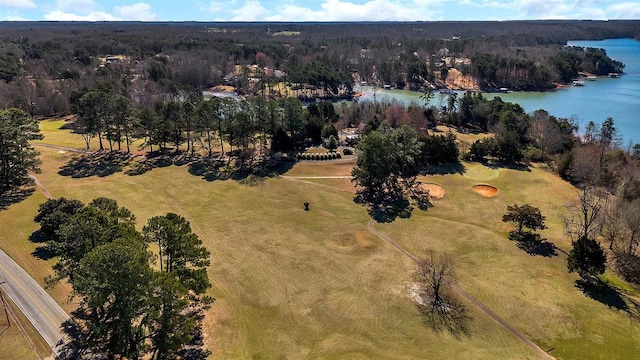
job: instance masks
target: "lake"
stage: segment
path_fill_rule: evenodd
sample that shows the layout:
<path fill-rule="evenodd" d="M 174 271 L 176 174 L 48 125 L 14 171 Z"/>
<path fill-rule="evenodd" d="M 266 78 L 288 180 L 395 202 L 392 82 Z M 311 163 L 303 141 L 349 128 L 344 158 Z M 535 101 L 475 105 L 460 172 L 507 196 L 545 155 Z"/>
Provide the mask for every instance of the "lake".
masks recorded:
<path fill-rule="evenodd" d="M 599 77 L 594 81 L 585 81 L 584 87 L 574 86 L 568 86 L 551 92 L 530 92 L 488 93 L 484 95 L 489 98 L 499 96 L 506 101 L 518 103 L 528 112 L 532 112 L 538 109 L 544 109 L 554 116 L 567 118 L 572 117 L 577 118 L 582 129 L 590 120 L 601 124 L 608 116 L 613 118 L 621 140 L 621 144 L 624 148 L 630 143 L 640 143 L 640 42 L 630 39 L 609 39 L 601 41 L 570 41 L 569 45 L 588 47 L 604 48 L 609 56 L 626 64 L 624 74 L 619 78 Z M 356 91 L 363 92 L 360 101 L 397 101 L 406 104 L 413 102 L 420 104 L 424 104 L 421 93 L 402 90 L 389 90 L 375 89 L 371 87 L 356 87 Z M 440 95 L 436 94 L 432 102 L 433 106 L 446 103 L 446 95 Z"/>

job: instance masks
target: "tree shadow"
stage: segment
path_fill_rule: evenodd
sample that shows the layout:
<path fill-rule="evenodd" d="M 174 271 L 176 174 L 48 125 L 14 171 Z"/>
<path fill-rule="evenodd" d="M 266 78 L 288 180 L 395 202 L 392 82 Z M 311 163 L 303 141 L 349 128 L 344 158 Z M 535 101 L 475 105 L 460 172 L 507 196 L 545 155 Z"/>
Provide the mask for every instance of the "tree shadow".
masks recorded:
<path fill-rule="evenodd" d="M 126 175 L 133 176 L 141 175 L 150 171 L 156 168 L 166 167 L 170 166 L 174 164 L 174 160 L 172 156 L 165 153 L 156 152 L 153 154 L 148 154 L 144 160 L 132 162 L 125 172 Z"/>
<path fill-rule="evenodd" d="M 218 180 L 232 180 L 237 181 L 241 184 L 249 186 L 258 186 L 263 184 L 266 178 L 278 175 L 272 168 L 253 163 L 252 166 L 236 165 L 231 165 L 226 161 L 218 159 L 199 158 L 194 161 L 188 163 L 188 171 L 191 175 L 200 177 L 205 180 L 210 182 Z"/>
<path fill-rule="evenodd" d="M 406 178 L 402 180 L 402 185 L 398 184 L 395 188 L 387 191 L 381 192 L 376 191 L 372 192 L 364 189 L 357 191 L 354 202 L 365 206 L 369 215 L 378 223 L 387 223 L 395 221 L 398 218 L 410 218 L 414 209 L 414 205 L 424 211 L 434 206 L 430 199 L 428 190 L 423 190 L 418 184 L 414 178 Z"/>
<path fill-rule="evenodd" d="M 451 163 L 443 164 L 435 166 L 429 166 L 421 170 L 420 173 L 422 175 L 442 175 L 463 174 L 466 172 L 466 168 L 463 163 L 458 162 L 454 162 L 456 163 Z"/>
<path fill-rule="evenodd" d="M 32 251 L 31 255 L 41 260 L 49 260 L 57 256 L 56 252 L 51 251 L 49 247 L 47 245 L 43 245 L 38 247 L 33 251 Z"/>
<path fill-rule="evenodd" d="M 466 309 L 463 304 L 448 296 L 442 303 L 437 305 L 430 303 L 422 304 L 418 304 L 417 308 L 424 317 L 426 323 L 434 332 L 442 332 L 447 331 L 455 337 L 460 339 L 462 336 L 471 337 L 471 332 L 469 326 L 471 318 L 467 313 Z"/>
<path fill-rule="evenodd" d="M 486 160 L 481 162 L 481 164 L 492 169 L 509 169 L 518 171 L 531 172 L 531 168 L 527 165 L 520 163 L 502 163 L 491 161 L 486 161 Z"/>
<path fill-rule="evenodd" d="M 598 279 L 591 279 L 587 280 L 583 279 L 577 279 L 574 285 L 587 296 L 611 308 L 627 312 L 631 312 L 627 304 L 619 292 L 614 288 L 608 284 Z"/>
<path fill-rule="evenodd" d="M 233 174 L 230 166 L 223 160 L 203 158 L 189 164 L 188 169 L 189 174 L 200 177 L 206 181 L 225 180 L 232 178 Z"/>
<path fill-rule="evenodd" d="M 55 347 L 57 354 L 55 358 L 57 360 L 74 360 L 83 358 L 86 354 L 86 336 L 81 329 L 72 318 L 71 318 L 62 323 L 61 328 L 62 332 L 66 335 L 66 339 L 61 340 Z M 72 313 L 75 317 L 78 310 L 77 310 Z"/>
<path fill-rule="evenodd" d="M 61 167 L 58 173 L 63 176 L 69 176 L 73 178 L 84 178 L 93 176 L 104 177 L 109 176 L 117 172 L 121 172 L 125 166 L 131 162 L 132 155 L 116 151 L 106 151 L 93 153 L 88 155 L 83 155 L 72 158 L 69 162 Z"/>
<path fill-rule="evenodd" d="M 509 232 L 509 239 L 516 242 L 518 248 L 524 251 L 531 256 L 540 256 L 547 257 L 558 256 L 557 248 L 554 243 L 549 242 L 538 234 L 525 231 L 519 234 L 515 231 Z"/>
<path fill-rule="evenodd" d="M 367 210 L 370 216 L 378 223 L 387 223 L 395 221 L 398 218 L 410 218 L 413 210 L 413 208 L 410 203 L 406 198 L 400 198 L 392 201 L 386 201 L 382 203 L 371 203 L 367 204 L 368 208 Z"/>
<path fill-rule="evenodd" d="M 29 236 L 29 241 L 33 243 L 40 244 L 31 254 L 35 257 L 42 260 L 48 260 L 58 255 L 53 251 L 52 251 L 49 245 L 49 241 L 52 239 L 44 233 L 43 233 L 41 229 L 38 229 Z"/>
<path fill-rule="evenodd" d="M 293 168 L 296 163 L 295 159 L 289 158 L 283 158 L 280 160 L 274 161 L 274 163 L 270 166 L 274 173 L 278 175 L 283 175 Z"/>
<path fill-rule="evenodd" d="M 18 203 L 24 200 L 35 192 L 35 188 L 31 187 L 22 187 L 18 189 L 8 190 L 0 193 L 0 210 L 5 210 L 10 206 L 14 204 Z"/>
<path fill-rule="evenodd" d="M 627 281 L 636 285 L 640 285 L 640 257 L 634 254 L 630 254 L 626 252 L 615 252 L 615 266 L 618 273 Z"/>

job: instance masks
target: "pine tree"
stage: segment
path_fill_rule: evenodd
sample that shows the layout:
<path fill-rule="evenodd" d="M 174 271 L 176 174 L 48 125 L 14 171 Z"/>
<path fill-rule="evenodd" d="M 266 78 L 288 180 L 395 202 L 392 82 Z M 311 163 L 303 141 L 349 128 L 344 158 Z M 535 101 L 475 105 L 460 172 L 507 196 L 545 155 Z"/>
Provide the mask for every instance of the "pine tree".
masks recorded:
<path fill-rule="evenodd" d="M 39 131 L 38 122 L 23 111 L 18 109 L 9 109 L 7 110 L 0 110 L 0 193 L 13 190 L 25 185 L 31 184 L 32 182 L 28 175 L 28 171 L 39 172 L 39 166 L 41 162 L 38 158 L 38 152 L 28 143 L 33 140 L 38 140 L 43 138 Z"/>

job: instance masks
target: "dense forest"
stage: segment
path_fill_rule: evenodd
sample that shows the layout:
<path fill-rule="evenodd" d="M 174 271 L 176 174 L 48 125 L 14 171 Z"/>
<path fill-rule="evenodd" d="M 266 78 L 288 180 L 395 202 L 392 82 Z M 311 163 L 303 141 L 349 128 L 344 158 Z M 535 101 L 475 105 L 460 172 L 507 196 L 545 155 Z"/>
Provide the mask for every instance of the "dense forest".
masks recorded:
<path fill-rule="evenodd" d="M 70 100 L 73 91 L 108 83 L 118 93 L 131 99 L 136 107 L 150 106 L 158 98 L 174 97 L 184 91 L 200 91 L 219 85 L 231 85 L 238 94 L 259 94 L 274 98 L 294 96 L 303 100 L 349 98 L 353 96 L 353 83 L 421 90 L 454 87 L 466 90 L 489 90 L 501 88 L 528 90 L 544 90 L 569 81 L 582 73 L 599 75 L 623 71 L 624 65 L 610 58 L 600 49 L 565 48 L 564 44 L 570 39 L 595 39 L 640 36 L 640 21 L 517 21 L 509 22 L 329 23 L 104 23 L 4 22 L 0 27 L 0 107 L 17 107 L 33 115 L 46 116 L 69 114 L 72 109 Z M 466 85 L 454 85 L 456 78 L 468 80 Z"/>

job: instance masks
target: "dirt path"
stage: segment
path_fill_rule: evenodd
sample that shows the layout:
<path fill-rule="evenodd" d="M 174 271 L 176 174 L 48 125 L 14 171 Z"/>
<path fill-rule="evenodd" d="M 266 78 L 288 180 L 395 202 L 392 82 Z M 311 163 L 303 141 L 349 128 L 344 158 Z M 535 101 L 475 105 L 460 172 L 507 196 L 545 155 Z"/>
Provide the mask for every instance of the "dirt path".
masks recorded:
<path fill-rule="evenodd" d="M 53 197 L 49 192 L 43 185 L 35 176 L 30 174 L 29 177 L 34 180 L 35 183 L 37 187 L 43 194 L 47 199 L 52 199 Z"/>
<path fill-rule="evenodd" d="M 50 148 L 64 151 L 71 152 L 89 154 L 93 153 L 92 151 L 83 149 L 78 149 L 60 146 L 51 144 L 41 143 L 31 143 L 31 145 L 36 146 Z"/>
<path fill-rule="evenodd" d="M 494 312 L 486 305 L 461 288 L 457 284 L 453 284 L 451 287 L 455 292 L 464 298 L 500 325 L 514 336 L 531 348 L 543 358 L 550 360 L 555 360 L 555 358 L 549 354 L 532 341 L 525 335 Z M 407 251 L 385 234 L 374 227 L 375 222 L 373 219 L 368 222 L 367 227 L 370 232 L 376 236 L 389 244 L 401 253 L 417 263 L 419 262 L 419 259 L 415 256 Z"/>
<path fill-rule="evenodd" d="M 350 179 L 353 177 L 351 176 L 301 176 L 293 176 L 281 175 L 280 177 L 284 178 L 293 179 Z"/>

